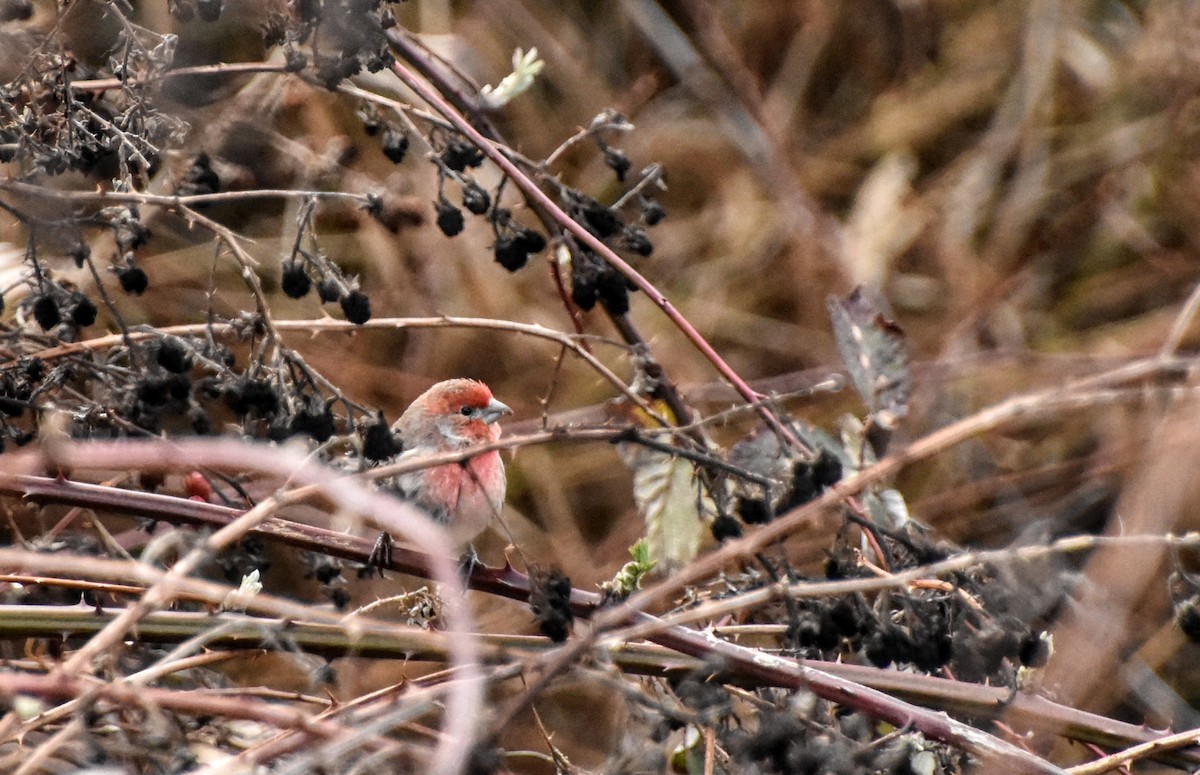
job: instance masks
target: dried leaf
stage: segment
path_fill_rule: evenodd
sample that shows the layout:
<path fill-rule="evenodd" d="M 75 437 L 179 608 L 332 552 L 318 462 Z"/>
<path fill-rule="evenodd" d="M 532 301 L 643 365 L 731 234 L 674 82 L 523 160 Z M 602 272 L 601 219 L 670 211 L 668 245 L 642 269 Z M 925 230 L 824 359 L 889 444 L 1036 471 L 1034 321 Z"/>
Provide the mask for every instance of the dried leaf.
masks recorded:
<path fill-rule="evenodd" d="M 881 314 L 860 286 L 845 299 L 831 297 L 828 301 L 837 346 L 852 382 L 866 404 L 874 422 L 889 430 L 895 427 L 896 422 L 907 414 L 911 385 L 908 356 L 904 332 L 896 323 Z"/>
<path fill-rule="evenodd" d="M 883 489 L 871 487 L 862 496 L 863 502 L 874 523 L 892 529 L 900 529 L 909 522 L 910 517 L 906 502 L 902 494 L 897 490 L 890 488 Z"/>
<path fill-rule="evenodd" d="M 695 558 L 708 525 L 716 515 L 715 505 L 703 486 L 693 463 L 685 459 L 631 444 L 624 444 L 619 447 L 623 460 L 633 473 L 633 494 L 639 510 L 645 521 L 645 537 L 649 552 L 649 559 L 669 573 Z"/>

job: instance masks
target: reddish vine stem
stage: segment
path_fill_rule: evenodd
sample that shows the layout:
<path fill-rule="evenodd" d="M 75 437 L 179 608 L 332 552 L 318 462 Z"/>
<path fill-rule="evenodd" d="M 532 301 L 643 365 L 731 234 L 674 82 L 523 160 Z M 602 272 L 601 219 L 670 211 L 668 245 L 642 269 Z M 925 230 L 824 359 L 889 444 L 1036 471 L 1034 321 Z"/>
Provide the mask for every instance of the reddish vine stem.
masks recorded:
<path fill-rule="evenodd" d="M 391 69 L 403 82 L 474 144 L 500 168 L 529 199 L 548 213 L 555 222 L 621 273 L 651 300 L 748 403 L 755 404 L 758 412 L 768 426 L 797 449 L 807 449 L 766 405 L 759 403 L 761 398 L 716 351 L 698 331 L 653 284 L 594 235 L 569 216 L 526 174 L 455 109 L 447 100 L 398 60 Z"/>
<path fill-rule="evenodd" d="M 472 95 L 467 93 L 438 67 L 430 53 L 406 34 L 394 31 L 388 34 L 391 46 L 456 109 L 474 125 L 486 139 L 499 145 L 508 145 L 499 131 L 485 114 L 480 111 Z M 657 381 L 662 398 L 675 415 L 679 426 L 688 426 L 694 422 L 693 412 L 673 383 L 662 375 L 659 367 L 659 374 L 652 377 Z M 583 335 L 583 320 L 579 309 L 571 300 L 554 257 L 550 256 L 547 263 L 555 288 L 577 334 Z M 609 317 L 627 345 L 649 351 L 649 346 L 626 314 L 617 315 L 610 312 Z M 558 217 L 553 211 L 528 198 L 526 202 L 548 230 L 552 231 Z M 685 433 L 695 442 L 698 449 L 704 449 L 708 444 L 699 430 L 693 429 Z M 527 160 L 521 160 L 527 167 L 533 164 Z M 669 427 L 669 423 L 663 422 L 663 427 Z M 481 145 L 481 150 L 489 150 Z"/>
<path fill-rule="evenodd" d="M 978 729 L 849 680 L 790 659 L 772 656 L 680 627 L 669 627 L 650 635 L 651 640 L 678 652 L 703 658 L 715 655 L 725 660 L 727 671 L 751 682 L 806 689 L 826 699 L 860 709 L 872 717 L 884 719 L 899 726 L 911 725 L 926 735 L 986 758 L 1000 758 L 1015 772 L 1062 773 L 1060 769 Z M 0 492 L 17 494 L 33 499 L 102 507 L 162 518 L 171 515 L 180 520 L 220 527 L 237 518 L 242 511 L 177 498 L 26 475 L 0 475 Z M 292 545 L 362 562 L 370 555 L 371 544 L 364 539 L 276 518 L 267 518 L 255 530 L 265 536 L 284 540 Z M 476 568 L 471 579 L 471 587 L 520 600 L 528 600 L 529 578 L 511 568 Z M 654 624 L 655 617 L 621 607 L 606 611 L 597 621 L 597 633 L 626 624 Z M 428 574 L 428 556 L 396 547 L 389 569 L 424 576 Z M 594 614 L 600 600 L 598 595 L 573 589 L 571 599 L 574 608 L 582 615 Z M 130 446 L 143 446 L 155 442 L 137 442 Z"/>

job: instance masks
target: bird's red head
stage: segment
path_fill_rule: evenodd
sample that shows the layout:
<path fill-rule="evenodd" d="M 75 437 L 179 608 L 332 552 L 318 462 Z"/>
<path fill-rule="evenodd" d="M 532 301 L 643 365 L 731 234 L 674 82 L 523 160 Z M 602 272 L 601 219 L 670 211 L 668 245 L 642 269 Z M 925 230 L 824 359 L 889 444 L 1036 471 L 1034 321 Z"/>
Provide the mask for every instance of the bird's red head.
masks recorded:
<path fill-rule="evenodd" d="M 499 427 L 493 424 L 503 416 L 512 413 L 508 406 L 495 399 L 490 389 L 482 382 L 466 379 L 452 379 L 435 384 L 413 402 L 397 424 L 406 447 L 427 445 L 447 447 L 468 446 L 493 440 L 499 437 Z"/>

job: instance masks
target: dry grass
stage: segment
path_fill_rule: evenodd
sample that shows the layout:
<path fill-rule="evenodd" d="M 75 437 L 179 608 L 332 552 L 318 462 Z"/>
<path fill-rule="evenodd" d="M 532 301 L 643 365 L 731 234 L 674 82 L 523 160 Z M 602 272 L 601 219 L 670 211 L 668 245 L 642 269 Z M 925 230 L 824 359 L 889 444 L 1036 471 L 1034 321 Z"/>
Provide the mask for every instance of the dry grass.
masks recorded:
<path fill-rule="evenodd" d="M 1200 6 L 1185 0 L 988 2 L 984 0 L 616 3 L 493 0 L 487 3 L 418 2 L 395 6 L 396 18 L 478 83 L 500 80 L 514 48 L 535 46 L 547 64 L 532 91 L 490 116 L 512 149 L 542 160 L 607 106 L 622 112 L 637 128 L 613 139 L 639 169 L 656 162 L 666 169 L 665 220 L 650 231 L 655 253 L 634 263 L 744 379 L 786 393 L 841 369 L 824 300 L 865 284 L 905 329 L 914 361 L 912 410 L 891 442 L 893 451 L 1014 395 L 1054 388 L 1170 349 L 1186 359 L 1177 382 L 1155 374 L 1125 386 L 1134 394 L 995 428 L 896 471 L 892 483 L 934 533 L 973 548 L 1039 544 L 1065 535 L 1179 534 L 1200 528 L 1194 509 L 1200 436 L 1191 357 L 1200 339 L 1187 305 L 1200 280 L 1200 100 Z M 552 250 L 512 275 L 491 260 L 492 231 L 481 218 L 449 240 L 432 223 L 437 181 L 419 140 L 403 165 L 391 165 L 355 114 L 355 98 L 273 71 L 171 81 L 162 96 L 192 131 L 165 159 L 156 194 L 203 149 L 230 186 L 390 192 L 422 217 L 393 234 L 351 202 L 323 202 L 314 221 L 323 251 L 362 282 L 378 317 L 462 315 L 536 323 L 570 333 L 573 321 L 552 281 Z M 1159 726 L 1198 727 L 1195 648 L 1174 630 L 1167 580 L 1175 557 L 1162 545 L 1101 548 L 1071 566 L 1075 595 L 1048 622 L 1056 649 L 1042 682 L 1063 705 Z M 285 341 L 355 401 L 383 409 L 389 420 L 433 380 L 462 375 L 482 379 L 517 412 L 508 433 L 530 432 L 563 418 L 600 418 L 615 389 L 559 346 L 502 331 L 431 328 L 285 336 Z M 560 567 L 584 590 L 613 576 L 642 530 L 627 472 L 608 442 L 530 446 L 512 455 L 507 523 L 523 560 Z M 253 306 L 230 260 L 214 260 L 212 235 L 163 210 L 145 207 L 155 240 L 138 256 L 153 283 L 146 296 L 116 298 L 126 321 L 162 326 L 204 322 L 210 282 L 222 316 Z M 537 708 L 556 745 L 581 769 L 615 767 L 632 702 L 613 678 L 579 673 L 539 698 Z M 286 299 L 278 289 L 278 262 L 294 240 L 299 202 L 256 200 L 210 205 L 202 214 L 249 238 L 275 319 L 317 318 L 316 301 Z M 633 294 L 630 319 L 670 378 L 705 416 L 738 403 L 708 362 L 643 294 Z M 260 3 L 232 4 L 218 24 L 173 22 L 162 8 L 139 10 L 139 24 L 181 34 L 179 65 L 262 59 Z M 583 142 L 551 170 L 562 182 L 608 203 L 622 191 L 594 145 Z M 61 33 L 82 63 L 99 66 L 103 7 L 84 0 L 65 16 Z M 345 661 L 338 664 L 337 695 L 347 699 L 415 672 L 397 661 Z M 850 389 L 787 402 L 786 410 L 836 434 L 840 415 L 863 410 Z M 533 632 L 525 610 L 480 594 L 477 624 L 490 633 Z M 817 571 L 838 525 L 800 529 L 785 547 L 798 568 Z M 50 31 L 52 8 L 39 2 L 32 21 L 0 25 L 15 47 Z M 523 715 L 501 742 L 507 749 L 547 750 L 537 725 Z M 626 348 L 597 342 L 594 354 L 625 379 L 634 376 Z M 93 285 L 48 239 L 45 263 L 84 289 Z M 584 332 L 619 338 L 599 306 L 580 317 Z M 729 446 L 753 426 L 746 419 L 711 429 L 718 443 Z M 355 604 L 396 591 L 391 579 L 354 587 Z M 485 561 L 499 562 L 509 539 L 495 534 L 480 545 Z M 12 218 L 0 223 L 0 239 L 23 246 L 26 230 Z M 73 173 L 44 185 L 87 190 L 95 182 Z M 103 263 L 114 253 L 111 236 L 96 234 L 92 254 Z M 526 224 L 538 223 L 508 185 L 505 201 Z M 496 688 L 495 706 L 525 690 L 511 680 Z M 281 569 L 266 576 L 267 590 L 286 591 L 291 583 Z M 0 200 L 28 209 L 36 200 L 0 188 Z M 550 772 L 547 762 L 513 759 L 515 771 Z M 1048 758 L 1071 764 L 1081 754 L 1056 749 Z M 500 178 L 486 165 L 478 177 L 489 188 Z M 384 74 L 356 82 L 378 91 Z M 255 680 L 253 665 L 227 674 Z M 5 295 L 10 311 L 23 289 Z"/>

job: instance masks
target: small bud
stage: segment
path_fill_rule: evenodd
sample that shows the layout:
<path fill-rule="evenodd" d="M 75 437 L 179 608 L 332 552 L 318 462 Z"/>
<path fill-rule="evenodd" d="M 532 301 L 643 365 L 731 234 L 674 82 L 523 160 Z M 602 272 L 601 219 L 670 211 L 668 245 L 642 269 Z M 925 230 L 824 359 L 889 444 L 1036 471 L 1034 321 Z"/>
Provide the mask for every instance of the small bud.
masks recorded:
<path fill-rule="evenodd" d="M 619 182 L 625 182 L 627 174 L 631 166 L 631 162 L 622 150 L 610 147 L 604 147 L 604 160 L 606 165 L 613 169 Z"/>

